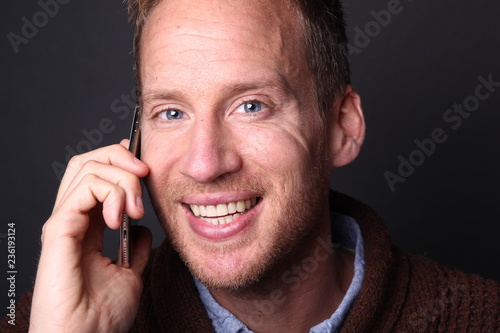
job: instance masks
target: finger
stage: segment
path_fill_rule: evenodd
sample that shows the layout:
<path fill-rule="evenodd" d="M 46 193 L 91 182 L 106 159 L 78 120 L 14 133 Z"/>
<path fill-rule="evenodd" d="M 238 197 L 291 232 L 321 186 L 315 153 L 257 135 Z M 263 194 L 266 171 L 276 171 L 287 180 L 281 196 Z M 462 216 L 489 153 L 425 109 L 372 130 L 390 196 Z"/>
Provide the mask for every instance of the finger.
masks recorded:
<path fill-rule="evenodd" d="M 130 140 L 128 139 L 122 139 L 120 143 L 120 145 L 121 145 L 126 148 L 128 149 L 129 148 Z"/>
<path fill-rule="evenodd" d="M 62 180 L 56 201 L 56 207 L 64 195 L 68 190 L 69 184 L 71 184 L 74 177 L 88 161 L 96 161 L 104 164 L 113 165 L 117 167 L 128 171 L 135 174 L 139 177 L 144 177 L 148 172 L 147 166 L 139 160 L 127 149 L 121 145 L 114 145 L 102 148 L 101 148 L 85 154 L 74 156 L 70 161 L 66 169 L 65 175 Z"/>
<path fill-rule="evenodd" d="M 44 271 L 49 278 L 53 271 L 63 274 L 70 274 L 65 277 L 60 276 L 61 279 L 72 279 L 76 278 L 70 272 L 80 266 L 84 251 L 90 251 L 94 246 L 96 251 L 100 251 L 103 245 L 95 241 L 90 244 L 86 238 L 88 234 L 92 233 L 92 229 L 102 229 L 103 219 L 90 219 L 88 212 L 100 202 L 103 202 L 103 216 L 107 223 L 113 226 L 119 225 L 119 212 L 123 211 L 124 191 L 118 186 L 101 179 L 94 175 L 88 175 L 60 208 L 57 213 L 51 216 L 44 226 L 42 234 L 42 248 L 39 265 L 45 267 Z M 92 222 L 93 227 L 89 228 Z"/>
<path fill-rule="evenodd" d="M 150 255 L 152 242 L 152 233 L 147 227 L 143 226 L 132 226 L 131 233 L 131 244 L 132 262 L 131 268 L 140 276 L 144 270 L 147 264 Z"/>
<path fill-rule="evenodd" d="M 117 167 L 105 164 L 91 160 L 93 161 L 88 161 L 74 177 L 68 187 L 67 191 L 60 199 L 61 203 L 65 201 L 67 197 L 82 180 L 87 175 L 92 174 L 119 186 L 125 190 L 126 195 L 125 206 L 125 210 L 132 212 L 134 219 L 136 215 L 143 211 L 141 196 L 142 198 L 142 188 L 139 180 L 136 175 Z M 58 206 L 54 206 L 54 211 L 58 210 Z"/>
<path fill-rule="evenodd" d="M 56 201 L 56 207 L 69 188 L 68 187 L 72 180 L 75 176 L 87 162 L 92 160 L 100 162 L 104 164 L 112 165 L 128 171 L 135 174 L 139 177 L 143 177 L 146 176 L 149 170 L 147 166 L 133 155 L 127 148 L 119 144 L 114 145 L 98 149 L 85 154 L 73 156 L 68 164 L 60 186 Z"/>
<path fill-rule="evenodd" d="M 121 221 L 122 212 L 124 211 L 125 193 L 124 189 L 119 186 L 101 178 L 95 175 L 90 174 L 85 176 L 60 206 L 54 215 L 49 220 L 44 227 L 42 236 L 43 241 L 46 237 L 60 237 L 74 239 L 81 241 L 87 232 L 89 221 L 89 217 L 88 212 L 102 202 L 102 215 L 106 224 L 113 229 L 119 228 Z M 130 216 L 135 215 L 135 218 L 141 218 L 143 213 L 135 211 L 126 211 Z"/>

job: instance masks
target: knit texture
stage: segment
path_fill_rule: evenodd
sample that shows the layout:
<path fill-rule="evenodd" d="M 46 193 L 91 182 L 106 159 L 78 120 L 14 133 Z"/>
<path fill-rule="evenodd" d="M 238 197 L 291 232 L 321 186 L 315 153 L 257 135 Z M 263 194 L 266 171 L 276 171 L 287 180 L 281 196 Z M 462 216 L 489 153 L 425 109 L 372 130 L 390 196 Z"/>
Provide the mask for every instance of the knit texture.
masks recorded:
<path fill-rule="evenodd" d="M 331 206 L 339 213 L 353 217 L 359 223 L 365 243 L 365 278 L 359 294 L 349 314 L 344 322 L 341 332 L 492 332 L 500 332 L 500 283 L 441 267 L 425 257 L 407 254 L 391 244 L 388 233 L 379 216 L 367 206 L 349 197 L 334 192 L 331 197 Z M 130 332 L 214 332 L 188 269 L 166 240 L 152 255 L 149 263 L 143 275 L 144 289 L 137 316 Z M 5 317 L 0 327 L 0 332 L 27 332 L 29 323 L 29 311 L 32 293 L 27 293 L 19 303 L 16 312 L 16 326 L 9 325 Z"/>

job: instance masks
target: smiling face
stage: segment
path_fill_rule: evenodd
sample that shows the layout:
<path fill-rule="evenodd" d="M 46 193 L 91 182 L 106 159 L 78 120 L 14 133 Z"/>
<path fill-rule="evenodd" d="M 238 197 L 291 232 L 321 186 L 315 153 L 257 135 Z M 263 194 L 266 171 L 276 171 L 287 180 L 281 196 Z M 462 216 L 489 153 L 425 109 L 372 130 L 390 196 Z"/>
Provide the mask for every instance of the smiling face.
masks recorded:
<path fill-rule="evenodd" d="M 287 254 L 292 254 L 299 248 L 307 247 L 306 243 L 328 224 L 327 202 L 330 164 L 325 128 L 318 111 L 299 26 L 287 1 L 199 1 L 173 0 L 161 2 L 152 12 L 144 28 L 141 47 L 142 114 L 142 160 L 151 168 L 147 184 L 160 220 L 177 249 L 192 271 L 203 283 L 213 288 L 231 289 L 244 287 L 259 279 Z"/>

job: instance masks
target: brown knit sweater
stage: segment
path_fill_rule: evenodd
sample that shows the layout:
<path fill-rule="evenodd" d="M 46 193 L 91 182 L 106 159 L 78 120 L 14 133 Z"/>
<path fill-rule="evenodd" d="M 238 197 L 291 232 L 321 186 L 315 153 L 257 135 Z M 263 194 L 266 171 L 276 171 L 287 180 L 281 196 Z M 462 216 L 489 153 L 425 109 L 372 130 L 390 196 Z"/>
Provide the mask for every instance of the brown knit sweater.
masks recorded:
<path fill-rule="evenodd" d="M 340 213 L 351 216 L 359 223 L 365 243 L 365 278 L 359 294 L 343 325 L 341 332 L 500 332 L 500 284 L 495 282 L 441 267 L 425 257 L 406 254 L 391 244 L 388 233 L 379 216 L 370 208 L 351 198 L 336 193 L 331 196 L 331 206 Z M 168 242 L 164 242 L 159 249 L 154 252 L 144 274 L 144 290 L 132 332 L 213 332 L 210 320 L 205 311 L 190 273 Z M 29 309 L 31 301 L 31 293 L 27 293 L 20 301 L 16 313 L 16 327 L 9 325 L 6 317 L 0 327 L 0 332 L 26 332 L 29 324 Z"/>

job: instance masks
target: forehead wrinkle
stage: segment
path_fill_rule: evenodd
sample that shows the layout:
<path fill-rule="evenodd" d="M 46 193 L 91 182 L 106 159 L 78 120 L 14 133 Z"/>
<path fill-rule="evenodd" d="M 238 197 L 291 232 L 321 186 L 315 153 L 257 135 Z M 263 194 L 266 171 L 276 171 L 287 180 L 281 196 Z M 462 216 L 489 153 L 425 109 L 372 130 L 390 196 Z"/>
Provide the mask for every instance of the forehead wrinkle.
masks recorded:
<path fill-rule="evenodd" d="M 267 32 L 274 28 L 278 27 L 280 23 L 290 22 L 276 12 L 282 13 L 283 8 L 280 6 L 280 10 L 276 11 L 271 8 L 274 3 L 280 1 L 275 0 L 270 4 L 264 1 L 264 7 L 259 6 L 258 1 L 252 0 L 258 7 L 256 7 L 252 10 L 242 11 L 245 9 L 237 6 L 220 6 L 210 5 L 211 10 L 216 10 L 216 15 L 212 11 L 210 17 L 207 17 L 206 12 L 199 8 L 196 12 L 191 11 L 189 16 L 184 14 L 178 16 L 179 19 L 187 21 L 203 22 L 206 29 L 206 23 L 215 24 L 219 23 L 226 24 L 228 23 L 235 26 L 235 28 L 240 28 L 247 29 L 249 25 L 238 24 L 237 20 L 243 17 L 246 20 L 250 19 L 255 22 L 259 23 L 257 26 Z M 232 7 L 231 12 L 236 8 L 236 13 L 232 12 L 229 16 L 227 15 L 228 7 Z M 220 19 L 214 19 L 213 16 L 218 16 Z M 228 21 L 228 17 L 232 18 L 231 22 Z M 201 2 L 199 6 L 200 8 L 203 4 Z M 231 31 L 239 31 L 235 29 Z"/>
<path fill-rule="evenodd" d="M 276 47 L 272 48 L 265 42 L 264 38 L 256 39 L 254 37 L 253 43 L 247 42 L 248 38 L 243 38 L 229 37 L 225 38 L 217 37 L 195 33 L 189 33 L 177 33 L 174 37 L 178 38 L 170 43 L 165 42 L 153 48 L 150 43 L 147 48 L 143 47 L 142 50 L 146 50 L 151 54 L 161 54 L 163 49 L 169 50 L 177 43 L 184 44 L 178 37 L 184 37 L 188 38 L 193 37 L 198 37 L 209 41 L 218 42 L 227 42 L 227 46 L 234 41 L 254 51 L 261 51 L 273 56 L 278 56 L 286 52 L 283 50 L 283 46 L 280 39 L 280 43 Z M 235 52 L 224 52 L 227 50 L 223 48 L 212 48 L 207 45 L 203 46 L 199 46 L 199 43 L 191 42 L 192 47 L 175 52 L 179 55 L 185 54 L 191 52 L 202 52 L 206 55 L 208 55 L 207 51 L 210 52 L 215 52 L 219 58 L 213 61 L 235 60 L 239 58 L 235 57 Z M 163 30 L 161 30 L 155 33 L 155 39 L 158 35 L 162 39 L 166 40 Z M 203 62 L 210 62 L 211 60 L 204 57 Z M 221 54 L 230 56 L 232 57 L 220 57 Z"/>
<path fill-rule="evenodd" d="M 227 7 L 222 7 L 220 3 L 212 2 L 210 6 L 210 17 L 203 9 L 203 2 L 199 8 L 190 8 L 188 13 L 184 7 L 180 11 L 180 15 L 176 16 L 175 1 L 163 3 L 167 8 L 171 7 L 175 11 L 167 11 L 167 15 L 154 15 L 153 21 L 146 22 L 152 27 L 161 25 L 166 18 L 172 21 L 170 26 L 165 28 L 161 35 L 166 37 L 183 35 L 188 36 L 196 36 L 214 40 L 242 41 L 253 40 L 252 44 L 244 44 L 251 47 L 255 47 L 259 44 L 259 49 L 268 49 L 271 45 L 276 51 L 283 49 L 284 41 L 288 39 L 293 45 L 296 40 L 297 24 L 285 19 L 290 16 L 283 17 L 270 7 L 275 7 L 276 4 L 270 6 L 264 2 L 259 3 L 253 10 L 241 10 L 232 2 L 225 2 L 233 7 L 231 15 L 227 15 Z M 213 19 L 213 16 L 219 16 L 221 19 Z M 271 38 L 274 43 L 267 43 Z M 155 7 L 154 12 L 160 9 Z"/>
<path fill-rule="evenodd" d="M 192 37 L 199 38 L 203 40 L 218 42 L 226 42 L 229 44 L 234 42 L 255 50 L 260 50 L 270 54 L 276 53 L 276 55 L 281 54 L 284 46 L 283 40 L 284 36 L 280 33 L 270 36 L 268 33 L 265 37 L 261 32 L 251 30 L 247 31 L 240 30 L 238 34 L 230 33 L 226 33 L 226 31 L 216 31 L 211 34 L 205 31 L 203 33 L 183 31 L 177 31 L 174 35 L 174 37 L 184 37 L 188 38 Z M 200 48 L 193 48 L 184 50 L 179 53 L 182 53 L 193 51 L 207 51 L 202 47 Z M 269 47 L 272 46 L 265 40 L 271 38 L 275 43 L 273 48 Z M 255 38 L 256 34 L 261 36 L 264 38 Z"/>

